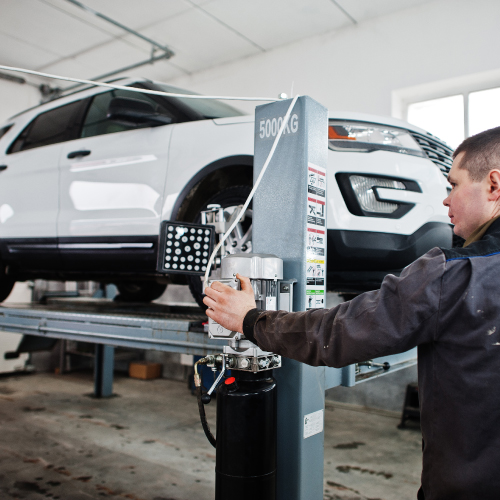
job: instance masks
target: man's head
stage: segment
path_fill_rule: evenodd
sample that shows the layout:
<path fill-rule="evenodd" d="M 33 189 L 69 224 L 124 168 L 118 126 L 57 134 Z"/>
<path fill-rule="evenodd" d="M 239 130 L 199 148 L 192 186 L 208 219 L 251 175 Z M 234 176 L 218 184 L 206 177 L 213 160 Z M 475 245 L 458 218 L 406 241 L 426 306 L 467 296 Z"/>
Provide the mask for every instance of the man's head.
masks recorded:
<path fill-rule="evenodd" d="M 480 226 L 492 218 L 500 214 L 500 126 L 478 134 L 467 139 L 461 143 L 454 153 L 454 161 L 448 177 L 452 190 L 448 197 L 443 202 L 448 208 L 448 213 L 451 223 L 455 225 L 454 233 L 466 239 Z"/>

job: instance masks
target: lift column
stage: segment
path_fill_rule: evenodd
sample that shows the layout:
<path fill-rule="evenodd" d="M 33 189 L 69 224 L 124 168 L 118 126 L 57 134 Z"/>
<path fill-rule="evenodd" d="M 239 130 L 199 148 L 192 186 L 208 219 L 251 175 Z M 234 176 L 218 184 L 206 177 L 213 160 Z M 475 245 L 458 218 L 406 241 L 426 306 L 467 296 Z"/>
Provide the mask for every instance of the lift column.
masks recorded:
<path fill-rule="evenodd" d="M 104 398 L 113 396 L 113 391 L 114 359 L 114 352 L 115 348 L 113 346 L 100 344 L 95 344 L 95 351 L 94 382 L 94 396 L 97 398 Z"/>
<path fill-rule="evenodd" d="M 326 287 L 326 188 L 328 110 L 309 97 L 305 96 L 298 99 L 269 166 L 255 195 L 253 203 L 253 252 L 275 254 L 284 260 L 284 279 L 297 279 L 294 289 L 294 311 L 324 307 Z M 325 369 L 309 366 L 283 357 L 282 368 L 274 371 L 278 386 L 278 439 L 277 500 L 323 500 L 323 461 L 325 378 Z M 254 181 L 259 175 L 277 134 L 291 100 L 287 100 L 256 107 L 255 136 Z"/>

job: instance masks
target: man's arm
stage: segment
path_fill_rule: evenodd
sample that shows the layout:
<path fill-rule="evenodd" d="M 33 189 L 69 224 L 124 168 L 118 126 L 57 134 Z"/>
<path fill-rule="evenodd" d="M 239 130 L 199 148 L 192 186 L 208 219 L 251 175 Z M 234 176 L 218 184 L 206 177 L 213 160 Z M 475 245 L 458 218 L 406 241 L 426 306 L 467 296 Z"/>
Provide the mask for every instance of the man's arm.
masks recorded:
<path fill-rule="evenodd" d="M 441 288 L 441 280 L 445 267 L 445 258 L 443 252 L 435 248 L 406 268 L 399 277 L 389 275 L 385 278 L 380 290 L 365 293 L 332 309 L 317 309 L 304 312 L 288 313 L 284 311 L 257 312 L 251 302 L 243 297 L 248 291 L 238 292 L 218 283 L 217 291 L 220 295 L 214 304 L 215 310 L 210 312 L 210 317 L 229 328 L 224 322 L 227 316 L 235 320 L 230 326 L 237 326 L 237 331 L 243 331 L 243 319 L 247 323 L 243 332 L 263 349 L 312 365 L 344 366 L 356 362 L 405 351 L 417 345 L 434 340 L 437 326 Z"/>

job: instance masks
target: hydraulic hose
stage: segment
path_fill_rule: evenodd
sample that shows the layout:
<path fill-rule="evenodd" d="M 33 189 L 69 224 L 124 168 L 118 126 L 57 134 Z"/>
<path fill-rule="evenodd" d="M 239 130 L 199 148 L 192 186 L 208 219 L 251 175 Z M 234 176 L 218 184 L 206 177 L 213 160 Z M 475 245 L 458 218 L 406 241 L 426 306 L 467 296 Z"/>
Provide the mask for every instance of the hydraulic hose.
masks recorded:
<path fill-rule="evenodd" d="M 204 431 L 207 438 L 210 443 L 215 449 L 216 445 L 216 439 L 211 432 L 209 425 L 207 421 L 205 412 L 204 408 L 204 404 L 202 401 L 202 395 L 201 378 L 198 372 L 198 364 L 207 364 L 209 361 L 208 356 L 197 361 L 194 366 L 194 381 L 196 389 L 197 400 L 201 423 Z"/>
<path fill-rule="evenodd" d="M 203 403 L 201 399 L 202 391 L 201 385 L 200 387 L 196 387 L 198 405 L 200 416 L 201 423 L 206 436 L 211 445 L 215 448 L 216 446 L 216 439 L 211 432 L 209 425 L 207 421 Z"/>

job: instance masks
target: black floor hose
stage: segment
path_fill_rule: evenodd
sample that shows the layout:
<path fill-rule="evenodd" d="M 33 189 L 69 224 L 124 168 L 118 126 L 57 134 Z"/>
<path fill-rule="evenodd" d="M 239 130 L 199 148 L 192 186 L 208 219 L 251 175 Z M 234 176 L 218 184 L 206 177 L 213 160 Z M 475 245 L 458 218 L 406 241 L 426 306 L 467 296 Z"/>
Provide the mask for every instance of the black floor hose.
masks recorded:
<path fill-rule="evenodd" d="M 204 431 L 207 438 L 210 443 L 215 449 L 216 445 L 216 439 L 211 432 L 210 428 L 207 421 L 203 402 L 202 401 L 202 390 L 201 386 L 196 386 L 196 390 L 198 405 L 200 416 L 201 423 Z"/>

